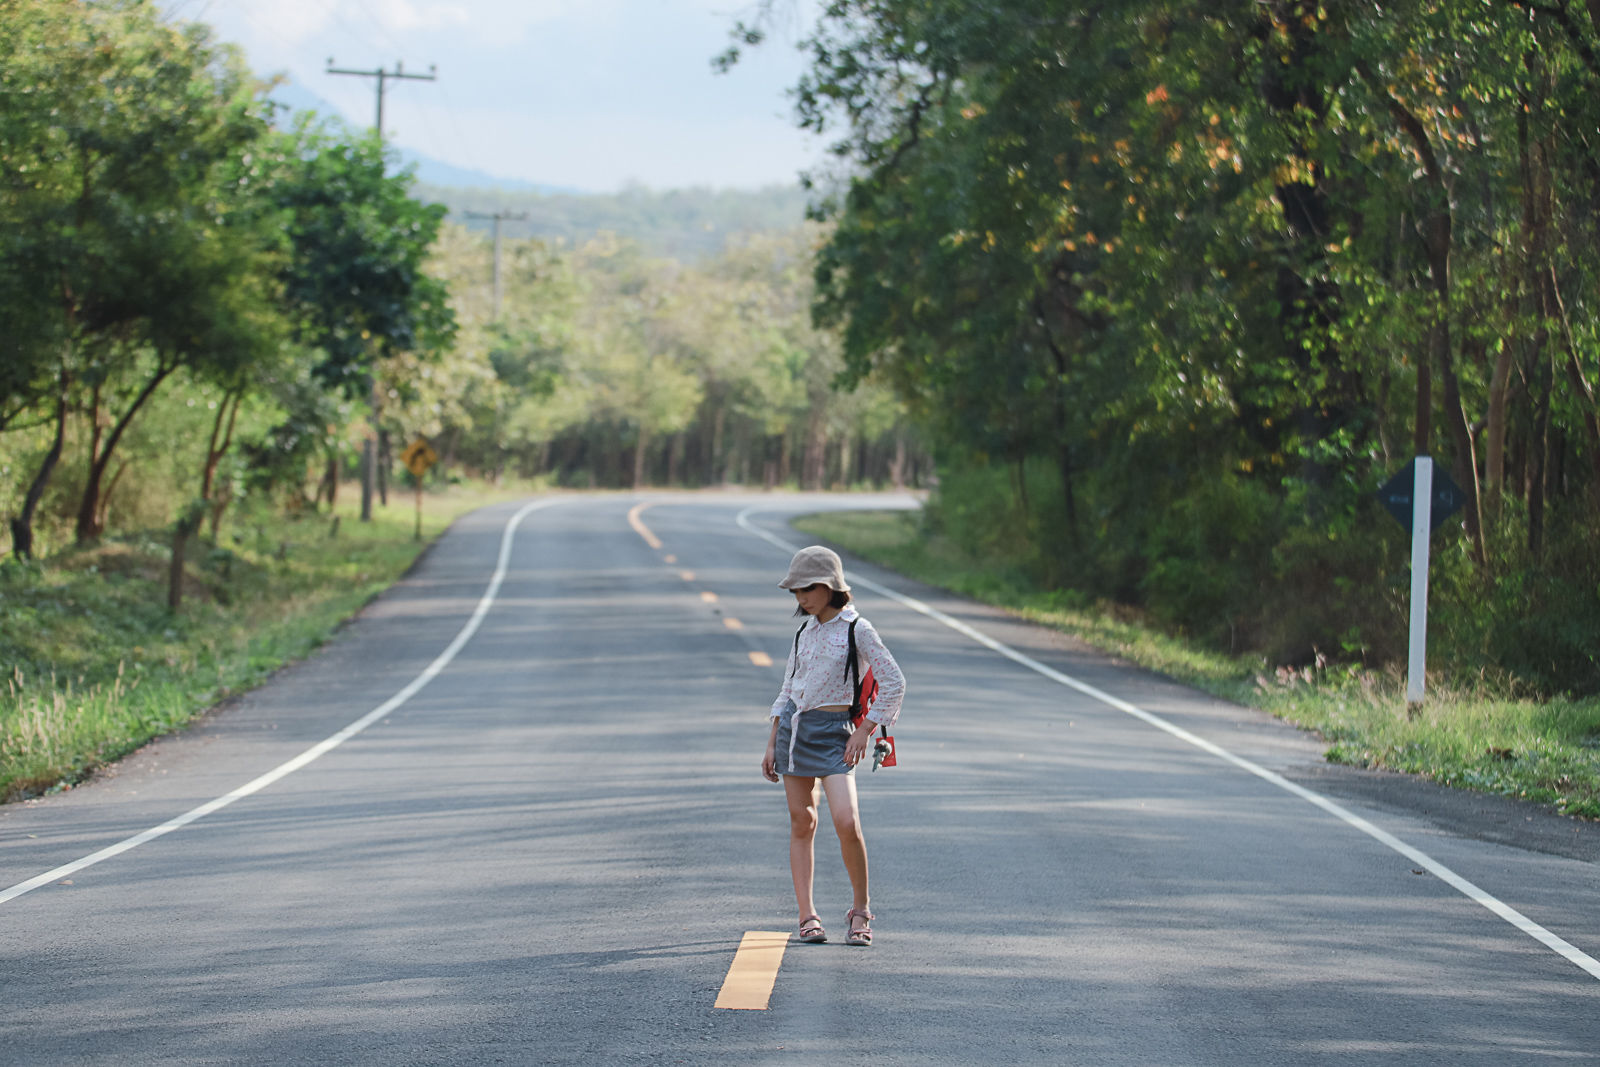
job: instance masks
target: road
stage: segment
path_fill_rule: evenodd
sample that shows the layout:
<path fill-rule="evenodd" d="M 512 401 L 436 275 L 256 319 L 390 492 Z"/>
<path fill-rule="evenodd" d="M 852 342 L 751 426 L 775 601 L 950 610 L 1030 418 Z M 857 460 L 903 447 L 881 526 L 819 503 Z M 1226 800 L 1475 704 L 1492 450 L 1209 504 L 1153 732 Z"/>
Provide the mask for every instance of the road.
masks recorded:
<path fill-rule="evenodd" d="M 830 507 L 905 504 L 900 498 L 668 493 L 576 496 L 488 508 L 459 521 L 404 579 L 317 653 L 184 733 L 152 745 L 91 785 L 0 813 L 1 1061 L 22 1064 L 875 1063 L 1181 1064 L 1566 1063 L 1600 1059 L 1600 951 L 1600 868 L 1580 853 L 1516 848 L 1335 787 L 1313 740 L 1282 724 L 1117 664 L 1056 635 L 847 558 L 862 612 L 876 624 L 909 677 L 897 768 L 860 776 L 879 936 L 869 951 L 839 945 L 849 891 L 826 820 L 818 841 L 818 896 L 834 942 L 786 948 L 765 1011 L 714 1008 L 744 934 L 793 928 L 783 796 L 758 773 L 770 704 L 794 627 L 791 599 L 776 587 L 796 535 L 785 516 Z M 130 840 L 137 845 L 70 871 L 63 867 Z"/>

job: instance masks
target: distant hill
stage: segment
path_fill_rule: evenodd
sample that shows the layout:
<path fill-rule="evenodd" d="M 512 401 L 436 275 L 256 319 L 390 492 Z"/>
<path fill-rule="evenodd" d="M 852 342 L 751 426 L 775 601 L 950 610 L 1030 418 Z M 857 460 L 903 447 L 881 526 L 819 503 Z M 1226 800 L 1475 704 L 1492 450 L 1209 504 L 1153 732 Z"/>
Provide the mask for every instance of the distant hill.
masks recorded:
<path fill-rule="evenodd" d="M 809 193 L 798 187 L 777 186 L 756 190 L 716 190 L 705 188 L 659 191 L 637 187 L 614 194 L 552 194 L 524 191 L 442 186 L 419 182 L 414 194 L 420 199 L 444 204 L 451 211 L 451 221 L 486 232 L 492 225 L 488 219 L 471 218 L 468 213 L 526 213 L 528 219 L 503 221 L 501 235 L 516 237 L 534 236 L 577 244 L 605 230 L 634 240 L 651 253 L 689 261 L 718 252 L 731 235 L 792 229 L 803 221 Z"/>
<path fill-rule="evenodd" d="M 494 175 L 483 171 L 460 167 L 408 149 L 390 146 L 395 148 L 402 166 L 411 167 L 419 182 L 441 187 L 515 190 L 525 192 L 581 194 L 579 190 L 571 188 Z M 345 123 L 338 111 L 324 99 L 293 80 L 288 80 L 274 87 L 268 98 L 288 109 L 291 114 L 310 112 L 339 123 Z"/>
<path fill-rule="evenodd" d="M 755 190 L 716 190 L 705 188 L 659 191 L 636 186 L 614 194 L 596 194 L 519 179 L 505 178 L 443 162 L 419 153 L 399 149 L 401 164 L 414 168 L 418 198 L 446 205 L 454 222 L 486 232 L 492 223 L 470 217 L 467 212 L 526 213 L 526 221 L 504 221 L 501 234 L 514 237 L 534 236 L 576 244 L 606 230 L 634 240 L 651 253 L 689 261 L 718 252 L 730 236 L 743 233 L 787 230 L 803 222 L 809 194 L 797 186 L 776 186 Z M 305 87 L 290 80 L 274 88 L 270 98 L 294 112 L 312 112 L 341 121 L 335 108 Z"/>

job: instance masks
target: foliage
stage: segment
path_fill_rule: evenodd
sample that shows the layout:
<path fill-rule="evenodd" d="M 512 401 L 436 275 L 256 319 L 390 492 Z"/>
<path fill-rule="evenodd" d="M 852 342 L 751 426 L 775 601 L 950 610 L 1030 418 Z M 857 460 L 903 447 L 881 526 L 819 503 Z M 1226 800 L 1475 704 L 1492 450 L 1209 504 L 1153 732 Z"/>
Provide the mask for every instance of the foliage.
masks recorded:
<path fill-rule="evenodd" d="M 1409 560 L 1371 493 L 1413 453 L 1430 453 L 1467 493 L 1467 507 L 1438 537 L 1440 660 L 1456 670 L 1511 669 L 1546 693 L 1599 691 L 1600 549 L 1591 534 L 1600 518 L 1600 339 L 1594 327 L 1600 269 L 1595 212 L 1600 37 L 1591 6 L 1462 0 L 1377 6 L 1146 0 L 1111 7 L 1026 0 L 836 0 L 824 7 L 796 95 L 799 124 L 833 136 L 843 184 L 814 205 L 832 227 L 817 262 L 817 316 L 840 331 L 848 377 L 881 376 L 934 431 L 947 469 L 936 514 L 954 536 L 973 543 L 1004 527 L 1027 536 L 1004 550 L 1037 580 L 1140 605 L 1173 627 L 1300 665 L 1326 653 L 1381 665 L 1405 654 L 1394 595 Z M 989 467 L 988 487 L 1015 486 L 1003 514 L 952 495 Z M 761 38 L 761 18 L 736 30 L 736 50 Z"/>

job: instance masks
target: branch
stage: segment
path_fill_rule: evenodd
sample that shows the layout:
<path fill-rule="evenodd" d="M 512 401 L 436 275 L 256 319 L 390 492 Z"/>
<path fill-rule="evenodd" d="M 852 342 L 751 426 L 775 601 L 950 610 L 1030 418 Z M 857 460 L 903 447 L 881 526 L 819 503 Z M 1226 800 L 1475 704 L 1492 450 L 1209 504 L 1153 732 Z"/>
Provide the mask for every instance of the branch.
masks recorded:
<path fill-rule="evenodd" d="M 1511 5 L 1525 10 L 1534 15 L 1550 18 L 1559 24 L 1584 63 L 1596 76 L 1600 76 L 1600 59 L 1573 20 L 1564 3 L 1553 6 L 1542 5 L 1530 0 L 1507 0 Z M 1600 4 L 1593 0 L 1589 0 L 1591 17 L 1600 28 Z"/>
<path fill-rule="evenodd" d="M 1426 130 L 1421 121 L 1400 101 L 1383 84 L 1365 61 L 1356 62 L 1356 69 L 1384 101 L 1391 114 L 1401 126 L 1412 141 L 1422 159 L 1425 170 L 1432 181 L 1443 191 L 1444 187 L 1443 172 Z"/>

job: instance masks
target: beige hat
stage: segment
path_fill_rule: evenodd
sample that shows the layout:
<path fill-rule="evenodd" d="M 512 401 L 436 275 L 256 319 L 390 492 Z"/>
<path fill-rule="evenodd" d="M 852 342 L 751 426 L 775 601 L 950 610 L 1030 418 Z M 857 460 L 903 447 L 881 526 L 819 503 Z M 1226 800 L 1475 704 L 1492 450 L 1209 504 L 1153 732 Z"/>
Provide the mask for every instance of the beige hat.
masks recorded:
<path fill-rule="evenodd" d="M 818 583 L 823 584 L 837 591 L 848 592 L 851 587 L 845 582 L 841 558 L 834 551 L 822 546 L 811 546 L 799 550 L 792 559 L 787 575 L 779 584 L 781 588 L 789 590 L 802 589 Z"/>

